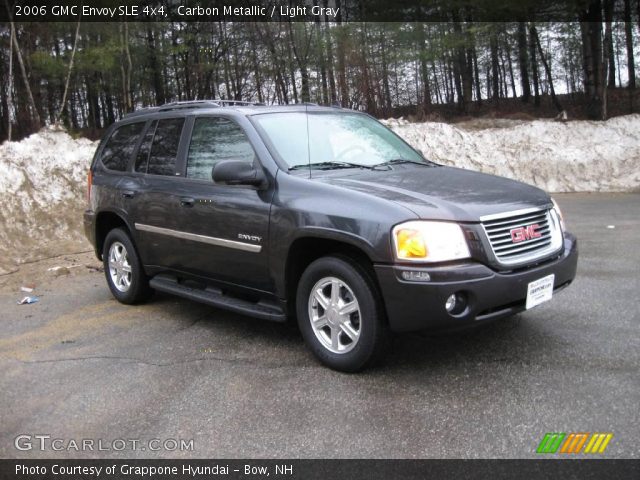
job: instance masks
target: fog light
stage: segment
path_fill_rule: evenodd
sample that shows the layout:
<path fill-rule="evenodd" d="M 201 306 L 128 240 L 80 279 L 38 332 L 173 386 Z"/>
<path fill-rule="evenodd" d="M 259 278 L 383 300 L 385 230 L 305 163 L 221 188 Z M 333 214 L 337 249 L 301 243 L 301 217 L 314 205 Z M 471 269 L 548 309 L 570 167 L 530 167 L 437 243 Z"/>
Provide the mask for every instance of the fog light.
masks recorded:
<path fill-rule="evenodd" d="M 447 299 L 445 303 L 445 307 L 447 311 L 447 312 L 451 313 L 454 309 L 456 306 L 457 301 L 456 294 L 451 294 Z"/>
<path fill-rule="evenodd" d="M 452 315 L 458 315 L 463 313 L 467 308 L 467 298 L 465 292 L 457 292 L 447 297 L 445 304 L 445 308 L 448 313 Z"/>
<path fill-rule="evenodd" d="M 402 278 L 407 281 L 427 282 L 430 281 L 430 276 L 428 272 L 421 271 L 415 270 L 403 270 L 401 273 Z"/>

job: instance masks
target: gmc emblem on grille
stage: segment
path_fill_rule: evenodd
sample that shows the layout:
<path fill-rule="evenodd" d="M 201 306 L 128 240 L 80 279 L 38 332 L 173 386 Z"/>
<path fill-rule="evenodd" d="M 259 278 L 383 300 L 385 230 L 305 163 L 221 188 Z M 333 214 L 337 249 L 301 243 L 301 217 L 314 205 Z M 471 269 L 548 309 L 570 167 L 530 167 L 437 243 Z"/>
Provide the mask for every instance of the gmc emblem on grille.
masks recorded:
<path fill-rule="evenodd" d="M 511 238 L 513 243 L 517 243 L 535 238 L 539 238 L 543 235 L 536 230 L 540 227 L 538 224 L 534 224 L 530 225 L 516 228 L 510 230 Z"/>

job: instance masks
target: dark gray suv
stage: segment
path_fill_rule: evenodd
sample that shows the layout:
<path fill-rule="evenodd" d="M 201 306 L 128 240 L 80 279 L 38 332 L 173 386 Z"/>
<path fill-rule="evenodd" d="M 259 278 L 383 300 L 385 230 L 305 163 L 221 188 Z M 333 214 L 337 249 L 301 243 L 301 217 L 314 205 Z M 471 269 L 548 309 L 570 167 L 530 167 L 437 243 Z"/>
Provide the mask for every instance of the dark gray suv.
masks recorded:
<path fill-rule="evenodd" d="M 546 193 L 534 187 L 503 178 L 439 165 L 427 160 L 395 134 L 368 115 L 344 109 L 303 105 L 274 107 L 222 101 L 202 101 L 170 104 L 136 111 L 110 127 L 97 150 L 89 172 L 89 207 L 84 216 L 86 234 L 104 264 L 107 283 L 115 298 L 128 305 L 146 300 L 155 289 L 255 317 L 279 322 L 295 316 L 309 349 L 326 365 L 342 371 L 358 371 L 382 356 L 392 331 L 467 328 L 531 308 L 547 300 L 574 280 L 578 256 L 576 238 L 565 231 L 561 210 Z"/>

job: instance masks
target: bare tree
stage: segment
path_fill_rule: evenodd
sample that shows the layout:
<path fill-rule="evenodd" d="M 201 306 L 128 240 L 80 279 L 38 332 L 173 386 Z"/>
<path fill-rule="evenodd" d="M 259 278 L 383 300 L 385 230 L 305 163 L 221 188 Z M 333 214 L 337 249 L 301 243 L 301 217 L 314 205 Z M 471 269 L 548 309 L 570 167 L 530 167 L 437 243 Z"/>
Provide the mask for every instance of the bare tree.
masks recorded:
<path fill-rule="evenodd" d="M 63 96 L 59 109 L 55 119 L 55 123 L 58 124 L 59 122 L 65 107 L 68 93 L 71 75 L 73 67 L 76 50 L 79 37 L 79 33 L 81 21 L 79 17 L 77 24 L 75 33 L 74 42 L 69 65 L 65 85 Z"/>
<path fill-rule="evenodd" d="M 11 22 L 10 31 L 10 35 L 9 68 L 8 91 L 7 99 L 8 119 L 8 141 L 11 141 L 12 133 L 12 128 L 11 113 L 13 105 L 13 37 L 15 34 L 14 26 Z"/>
<path fill-rule="evenodd" d="M 314 33 L 314 28 L 307 28 L 307 23 L 298 23 L 294 29 L 292 20 L 288 22 L 291 46 L 301 77 L 301 92 L 302 102 L 310 102 L 310 97 L 309 74 L 308 66 L 310 50 Z"/>
<path fill-rule="evenodd" d="M 629 81 L 628 86 L 629 89 L 635 89 L 636 85 L 635 72 L 635 66 L 633 46 L 633 37 L 632 33 L 633 25 L 631 21 L 631 4 L 630 0 L 624 0 L 624 24 L 627 55 L 627 64 Z"/>
<path fill-rule="evenodd" d="M 531 94 L 531 90 L 528 67 L 529 60 L 527 52 L 527 44 L 526 23 L 521 20 L 518 24 L 518 58 L 519 62 L 521 86 L 523 91 L 522 101 L 528 104 Z"/>
<path fill-rule="evenodd" d="M 602 39 L 602 7 L 601 0 L 593 0 L 585 11 L 580 15 L 580 22 L 582 38 L 584 73 L 584 85 L 587 98 L 587 104 L 586 109 L 588 117 L 595 120 L 599 120 L 603 118 L 603 113 L 602 109 L 604 92 L 602 82 L 603 78 L 603 71 L 602 52 L 603 48 Z"/>
<path fill-rule="evenodd" d="M 613 4 L 612 0 L 604 0 L 605 24 L 605 29 L 603 45 L 603 53 L 602 68 L 601 70 L 602 76 L 600 80 L 602 91 L 602 108 L 601 117 L 604 121 L 608 117 L 607 104 L 607 100 L 608 86 L 612 84 L 607 80 L 608 74 L 614 74 L 614 67 L 611 63 L 613 59 L 612 36 L 612 16 Z"/>
<path fill-rule="evenodd" d="M 492 26 L 490 32 L 490 44 L 491 66 L 491 96 L 493 101 L 497 103 L 499 96 L 499 68 L 498 47 L 498 43 L 497 34 L 495 26 Z"/>
<path fill-rule="evenodd" d="M 18 61 L 28 98 L 35 121 L 36 128 L 39 129 L 41 125 L 40 116 L 35 103 L 24 63 L 19 45 L 15 29 L 15 25 L 12 16 L 8 0 L 5 0 L 5 4 L 10 22 L 12 34 L 12 43 L 15 48 Z"/>
<path fill-rule="evenodd" d="M 124 104 L 124 109 L 126 113 L 133 109 L 131 94 L 131 78 L 132 62 L 129 47 L 129 34 L 128 25 L 126 21 L 120 23 L 120 36 L 121 50 L 125 56 L 126 64 L 125 61 L 120 62 L 122 83 L 122 93 Z"/>
<path fill-rule="evenodd" d="M 542 49 L 539 37 L 535 25 L 532 23 L 530 27 L 530 34 L 537 47 L 540 59 L 543 65 L 547 78 L 549 85 L 550 94 L 552 101 L 558 112 L 562 112 L 563 108 L 558 99 L 555 93 L 552 74 L 547 60 Z"/>

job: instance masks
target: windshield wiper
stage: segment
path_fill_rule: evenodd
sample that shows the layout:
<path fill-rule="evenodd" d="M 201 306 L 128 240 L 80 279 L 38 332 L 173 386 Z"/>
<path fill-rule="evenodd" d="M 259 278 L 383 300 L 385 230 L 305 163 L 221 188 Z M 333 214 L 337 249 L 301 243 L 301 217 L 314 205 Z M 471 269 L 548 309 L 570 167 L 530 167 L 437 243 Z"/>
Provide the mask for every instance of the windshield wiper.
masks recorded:
<path fill-rule="evenodd" d="M 289 171 L 309 168 L 312 169 L 322 169 L 329 170 L 333 169 L 350 168 L 359 168 L 372 169 L 375 167 L 356 163 L 345 162 L 341 161 L 327 161 L 323 162 L 296 165 L 289 167 Z"/>
<path fill-rule="evenodd" d="M 379 167 L 388 166 L 396 164 L 415 164 L 423 166 L 430 167 L 438 166 L 439 165 L 428 160 L 424 162 L 417 161 L 413 160 L 398 158 L 399 159 L 394 159 L 381 163 L 374 165 L 374 167 Z"/>

